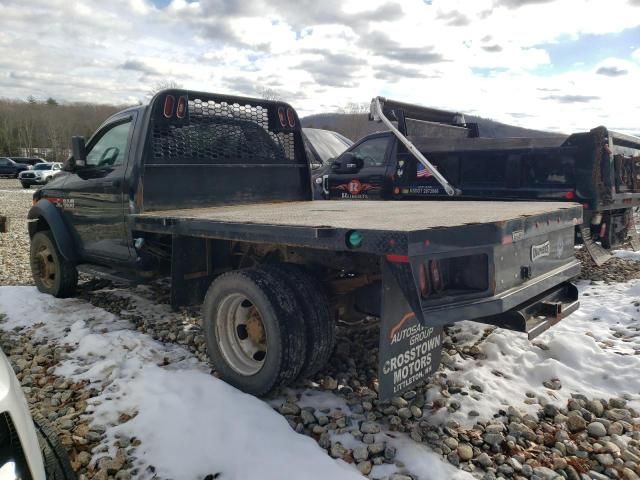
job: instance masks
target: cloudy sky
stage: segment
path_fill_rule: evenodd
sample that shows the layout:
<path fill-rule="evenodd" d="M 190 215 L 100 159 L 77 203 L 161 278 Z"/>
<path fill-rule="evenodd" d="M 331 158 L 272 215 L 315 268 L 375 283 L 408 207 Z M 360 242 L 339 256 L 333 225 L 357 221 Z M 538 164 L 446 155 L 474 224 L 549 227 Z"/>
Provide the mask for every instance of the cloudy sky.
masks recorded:
<path fill-rule="evenodd" d="M 29 95 L 44 99 L 50 96 L 60 100 L 123 103 L 146 101 L 149 89 L 162 80 L 173 80 L 188 88 L 254 96 L 268 88 L 295 106 L 302 115 L 336 110 L 350 102 L 367 102 L 375 95 L 437 107 L 457 110 L 518 125 L 569 132 L 603 124 L 613 129 L 640 133 L 640 0 L 325 0 L 0 0 L 0 96 L 25 99 Z"/>

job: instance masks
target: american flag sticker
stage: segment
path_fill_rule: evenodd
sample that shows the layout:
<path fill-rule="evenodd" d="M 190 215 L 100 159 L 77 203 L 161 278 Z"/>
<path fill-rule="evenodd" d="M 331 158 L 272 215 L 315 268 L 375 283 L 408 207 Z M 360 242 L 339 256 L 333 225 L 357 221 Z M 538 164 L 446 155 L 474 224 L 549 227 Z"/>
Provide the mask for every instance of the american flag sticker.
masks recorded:
<path fill-rule="evenodd" d="M 417 178 L 425 178 L 433 176 L 432 172 L 428 170 L 425 166 L 418 162 L 417 167 L 417 175 L 416 173 Z"/>

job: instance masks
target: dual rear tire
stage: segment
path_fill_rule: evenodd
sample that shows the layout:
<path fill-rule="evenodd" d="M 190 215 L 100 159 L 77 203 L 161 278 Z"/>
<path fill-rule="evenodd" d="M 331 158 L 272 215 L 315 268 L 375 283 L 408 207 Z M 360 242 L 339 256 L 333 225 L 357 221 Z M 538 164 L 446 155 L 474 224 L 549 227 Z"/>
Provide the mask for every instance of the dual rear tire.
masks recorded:
<path fill-rule="evenodd" d="M 327 296 L 320 282 L 301 267 L 287 264 L 278 264 L 226 273 L 217 278 L 208 289 L 203 305 L 203 324 L 209 355 L 213 366 L 223 380 L 248 393 L 258 396 L 265 395 L 277 387 L 286 385 L 299 378 L 305 378 L 318 372 L 330 358 L 335 342 L 334 324 Z"/>

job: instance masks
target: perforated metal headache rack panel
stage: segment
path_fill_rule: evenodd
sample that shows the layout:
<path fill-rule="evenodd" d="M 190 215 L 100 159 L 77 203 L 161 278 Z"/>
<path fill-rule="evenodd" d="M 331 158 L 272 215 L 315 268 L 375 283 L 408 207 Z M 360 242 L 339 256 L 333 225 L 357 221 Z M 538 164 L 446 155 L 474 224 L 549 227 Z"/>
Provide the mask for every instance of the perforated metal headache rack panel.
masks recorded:
<path fill-rule="evenodd" d="M 298 120 L 295 116 L 295 128 L 281 127 L 277 122 L 277 106 L 289 107 L 283 103 L 186 91 L 167 92 L 177 99 L 181 96 L 186 96 L 188 101 L 187 111 L 182 120 L 174 115 L 170 118 L 166 118 L 163 113 L 162 97 L 157 100 L 152 117 L 152 154 L 147 157 L 146 165 L 174 163 L 187 164 L 268 164 L 272 165 L 296 163 L 296 147 L 295 136 L 298 129 Z"/>
<path fill-rule="evenodd" d="M 277 201 L 311 200 L 311 192 L 309 168 L 304 148 L 297 114 L 290 106 L 282 102 L 180 90 L 167 90 L 156 95 L 152 101 L 149 125 L 143 158 L 144 211 L 166 208 L 184 208 L 225 204 L 239 204 Z"/>

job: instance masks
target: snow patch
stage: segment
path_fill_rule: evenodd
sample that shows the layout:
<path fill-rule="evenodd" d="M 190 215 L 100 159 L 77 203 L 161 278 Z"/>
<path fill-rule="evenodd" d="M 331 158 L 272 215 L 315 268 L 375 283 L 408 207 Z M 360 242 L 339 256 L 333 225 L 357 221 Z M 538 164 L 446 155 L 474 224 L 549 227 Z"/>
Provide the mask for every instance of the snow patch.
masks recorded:
<path fill-rule="evenodd" d="M 534 413 L 540 406 L 526 404 L 526 393 L 531 392 L 555 404 L 566 404 L 572 393 L 580 393 L 592 398 L 607 398 L 629 394 L 634 399 L 628 404 L 637 408 L 640 404 L 640 378 L 637 374 L 640 367 L 640 281 L 633 281 L 625 284 L 605 285 L 589 285 L 586 281 L 579 284 L 581 306 L 579 310 L 530 342 L 524 334 L 496 328 L 478 347 L 487 359 L 455 359 L 460 371 L 448 372 L 448 377 L 463 384 L 465 390 L 470 391 L 471 384 L 482 387 L 482 393 L 472 391 L 471 395 L 454 397 L 461 402 L 461 409 L 452 415 L 442 411 L 431 417 L 431 421 L 438 422 L 454 419 L 469 427 L 479 420 L 490 420 L 498 410 L 505 410 L 511 404 L 526 413 Z M 559 391 L 543 387 L 543 381 L 559 378 L 563 387 Z M 478 412 L 480 417 L 468 417 L 471 410 Z M 475 336 L 464 332 L 471 340 Z"/>
<path fill-rule="evenodd" d="M 157 476 L 197 480 L 208 474 L 223 473 L 222 478 L 235 479 L 258 478 L 280 480 L 285 470 L 291 478 L 319 479 L 351 479 L 362 478 L 353 466 L 332 459 L 310 438 L 295 433 L 284 418 L 259 399 L 241 392 L 210 375 L 206 366 L 181 347 L 161 344 L 147 335 L 127 329 L 132 326 L 105 311 L 78 299 L 60 300 L 41 294 L 31 287 L 0 287 L 0 311 L 7 316 L 1 328 L 8 330 L 18 327 L 37 327 L 37 336 L 77 345 L 55 373 L 79 380 L 83 379 L 107 387 L 99 397 L 92 399 L 94 422 L 107 426 L 106 444 L 112 447 L 117 435 L 135 436 L 142 441 L 137 453 L 139 466 L 154 465 Z M 130 421 L 116 425 L 122 412 L 134 416 Z"/>
<path fill-rule="evenodd" d="M 616 250 L 612 252 L 615 257 L 620 258 L 625 260 L 636 261 L 640 261 L 640 251 L 638 252 L 633 251 L 629 250 Z"/>

